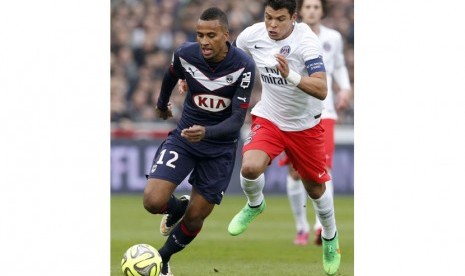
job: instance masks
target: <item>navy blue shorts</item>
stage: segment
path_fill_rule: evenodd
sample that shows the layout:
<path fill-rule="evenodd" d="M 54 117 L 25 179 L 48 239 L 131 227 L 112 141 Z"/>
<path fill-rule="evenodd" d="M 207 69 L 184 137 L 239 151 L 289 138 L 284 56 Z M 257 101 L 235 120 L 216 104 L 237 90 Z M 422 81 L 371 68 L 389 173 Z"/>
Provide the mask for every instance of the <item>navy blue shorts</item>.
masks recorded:
<path fill-rule="evenodd" d="M 203 142 L 193 144 L 188 142 L 177 134 L 170 133 L 167 139 L 160 145 L 155 154 L 149 174 L 149 178 L 154 178 L 166 180 L 178 185 L 191 173 L 188 182 L 210 203 L 220 204 L 226 190 L 229 184 L 235 163 L 237 143 L 224 145 L 210 144 Z"/>

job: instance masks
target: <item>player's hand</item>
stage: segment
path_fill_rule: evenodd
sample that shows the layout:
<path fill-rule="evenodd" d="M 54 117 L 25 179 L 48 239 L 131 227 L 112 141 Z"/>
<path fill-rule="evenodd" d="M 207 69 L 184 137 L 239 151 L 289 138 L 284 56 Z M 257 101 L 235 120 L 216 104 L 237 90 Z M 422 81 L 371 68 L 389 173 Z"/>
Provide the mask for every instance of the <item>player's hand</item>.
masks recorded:
<path fill-rule="evenodd" d="M 183 129 L 181 133 L 181 136 L 187 139 L 189 142 L 194 143 L 198 142 L 204 138 L 205 136 L 205 127 L 197 125 L 196 125 L 191 126 L 191 127 Z"/>
<path fill-rule="evenodd" d="M 157 106 L 155 106 L 155 110 L 158 117 L 163 119 L 165 120 L 169 118 L 173 117 L 172 112 L 172 108 L 171 103 L 168 103 L 167 110 L 165 111 L 160 110 Z"/>
<path fill-rule="evenodd" d="M 289 74 L 289 68 L 288 63 L 284 55 L 280 54 L 275 54 L 275 58 L 278 63 L 276 65 L 277 70 L 282 74 L 280 75 L 284 78 L 287 78 Z"/>
<path fill-rule="evenodd" d="M 342 90 L 337 94 L 336 105 L 336 109 L 339 111 L 346 109 L 349 105 L 350 101 L 350 91 L 348 90 Z"/>
<path fill-rule="evenodd" d="M 186 80 L 179 79 L 178 82 L 178 90 L 180 94 L 181 95 L 185 93 L 186 91 L 187 93 L 188 88 Z"/>

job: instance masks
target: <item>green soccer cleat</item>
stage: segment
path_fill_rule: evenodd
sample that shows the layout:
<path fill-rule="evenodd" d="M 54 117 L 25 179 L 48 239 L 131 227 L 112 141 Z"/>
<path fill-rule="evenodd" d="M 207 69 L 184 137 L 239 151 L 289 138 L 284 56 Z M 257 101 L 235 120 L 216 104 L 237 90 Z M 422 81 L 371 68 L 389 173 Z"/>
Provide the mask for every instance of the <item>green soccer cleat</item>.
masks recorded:
<path fill-rule="evenodd" d="M 266 206 L 266 203 L 264 198 L 262 202 L 259 206 L 260 207 L 252 208 L 246 202 L 246 204 L 239 213 L 237 213 L 231 221 L 228 227 L 228 231 L 230 235 L 235 236 L 236 236 L 244 232 L 247 228 L 250 223 L 261 213 L 262 213 Z"/>
<path fill-rule="evenodd" d="M 335 275 L 338 270 L 340 265 L 341 257 L 339 245 L 338 240 L 338 235 L 336 231 L 335 237 L 331 240 L 327 240 L 324 238 L 322 238 L 323 254 L 323 268 L 327 275 Z"/>

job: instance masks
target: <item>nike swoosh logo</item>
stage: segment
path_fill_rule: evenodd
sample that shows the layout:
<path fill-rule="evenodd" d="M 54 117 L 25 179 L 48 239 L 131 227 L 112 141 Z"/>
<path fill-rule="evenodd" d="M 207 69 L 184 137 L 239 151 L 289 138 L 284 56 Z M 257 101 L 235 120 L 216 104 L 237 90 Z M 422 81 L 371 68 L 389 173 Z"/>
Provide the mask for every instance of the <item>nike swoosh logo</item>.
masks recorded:
<path fill-rule="evenodd" d="M 260 49 L 265 47 L 260 47 L 256 45 L 254 45 L 255 50 L 256 49 Z"/>
<path fill-rule="evenodd" d="M 246 97 L 237 97 L 238 99 L 243 101 L 246 102 Z"/>
<path fill-rule="evenodd" d="M 318 176 L 320 178 L 326 173 L 324 172 L 320 174 L 319 172 Z"/>

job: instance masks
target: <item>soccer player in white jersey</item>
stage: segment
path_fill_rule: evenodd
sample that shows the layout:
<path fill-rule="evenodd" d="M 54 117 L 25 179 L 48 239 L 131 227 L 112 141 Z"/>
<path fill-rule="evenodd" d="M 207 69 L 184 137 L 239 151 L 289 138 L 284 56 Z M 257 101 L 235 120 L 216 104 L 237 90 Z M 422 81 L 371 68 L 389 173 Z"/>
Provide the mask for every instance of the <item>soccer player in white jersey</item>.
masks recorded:
<path fill-rule="evenodd" d="M 264 21 L 250 26 L 240 33 L 236 41 L 236 46 L 252 56 L 258 69 L 262 85 L 261 99 L 251 111 L 252 119 L 251 131 L 244 144 L 240 181 L 243 190 L 247 197 L 247 202 L 240 212 L 233 218 L 228 227 L 228 232 L 234 236 L 243 233 L 254 218 L 266 208 L 263 189 L 265 183 L 264 172 L 273 159 L 283 151 L 285 151 L 291 163 L 300 175 L 322 225 L 323 261 L 323 269 L 329 275 L 334 275 L 339 268 L 341 255 L 340 254 L 332 193 L 326 190 L 325 183 L 331 179 L 326 170 L 324 131 L 320 121 L 323 108 L 323 101 L 327 95 L 327 83 L 320 42 L 317 37 L 306 24 L 296 22 L 296 0 L 267 0 L 265 4 Z"/>
<path fill-rule="evenodd" d="M 324 107 L 321 118 L 321 123 L 324 129 L 327 173 L 331 175 L 333 155 L 335 147 L 334 142 L 334 129 L 337 118 L 337 110 L 345 109 L 348 105 L 351 93 L 351 86 L 348 71 L 344 61 L 343 48 L 343 42 L 340 32 L 321 25 L 321 20 L 327 12 L 327 5 L 326 0 L 297 0 L 297 5 L 300 17 L 304 23 L 308 24 L 314 33 L 317 34 L 321 42 L 323 53 L 323 58 L 326 70 L 328 93 L 326 99 L 323 101 Z M 291 207 L 295 220 L 297 233 L 294 243 L 300 245 L 306 245 L 308 241 L 310 226 L 308 221 L 306 212 L 307 194 L 301 182 L 299 175 L 291 165 L 289 165 L 289 174 L 287 177 L 287 192 Z M 315 222 L 314 229 L 315 236 L 314 243 L 321 246 L 321 237 L 322 227 L 317 214 Z M 334 100 L 333 84 L 332 81 L 334 79 L 340 88 Z M 331 180 L 326 182 L 327 191 L 333 192 L 333 185 Z M 288 160 L 286 158 L 280 160 L 280 164 L 286 164 Z"/>

